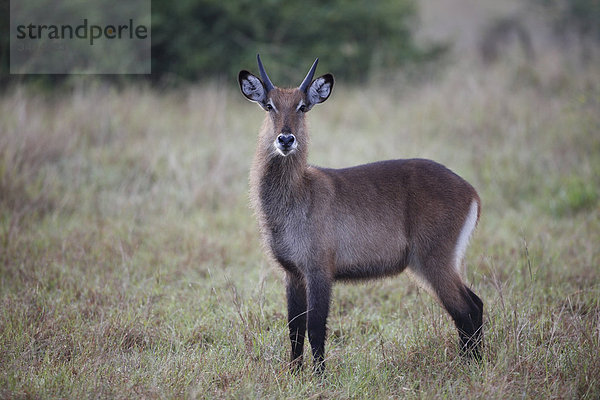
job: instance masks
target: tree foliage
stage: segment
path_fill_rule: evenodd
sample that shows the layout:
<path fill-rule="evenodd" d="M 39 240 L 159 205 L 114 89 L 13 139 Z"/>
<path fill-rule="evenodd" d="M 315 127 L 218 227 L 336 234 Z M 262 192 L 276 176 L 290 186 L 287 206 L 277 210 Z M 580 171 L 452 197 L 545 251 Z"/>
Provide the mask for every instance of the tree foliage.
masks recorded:
<path fill-rule="evenodd" d="M 360 0 L 349 2 L 342 0 L 267 0 L 263 1 L 245 0 L 152 0 L 152 80 L 157 81 L 180 81 L 209 79 L 221 76 L 234 77 L 240 68 L 256 68 L 256 54 L 260 53 L 269 72 L 279 85 L 293 85 L 306 71 L 316 56 L 321 58 L 320 70 L 328 70 L 343 78 L 360 80 L 377 71 L 384 71 L 407 62 L 416 62 L 433 57 L 442 50 L 443 46 L 425 48 L 416 45 L 412 33 L 415 27 L 417 9 L 415 0 Z M 1 71 L 6 79 L 8 73 L 9 25 L 9 0 L 0 0 L 0 5 L 6 12 L 0 22 L 0 29 L 7 34 L 0 38 Z M 50 81 L 61 80 L 60 76 L 48 76 Z M 38 4 L 50 4 L 52 0 L 39 0 Z"/>
<path fill-rule="evenodd" d="M 314 0 L 294 1 L 270 0 L 258 2 L 250 0 L 183 0 L 175 2 L 155 0 L 152 7 L 153 74 L 156 78 L 172 75 L 186 79 L 199 79 L 208 76 L 236 74 L 240 67 L 254 68 L 256 53 L 260 53 L 270 74 L 273 74 L 278 84 L 295 84 L 316 57 L 321 57 L 322 68 L 335 72 L 337 76 L 359 80 L 372 71 L 397 66 L 401 63 L 420 60 L 433 55 L 439 48 L 423 49 L 415 45 L 411 32 L 414 25 L 416 7 L 413 0 L 380 0 L 374 1 Z"/>

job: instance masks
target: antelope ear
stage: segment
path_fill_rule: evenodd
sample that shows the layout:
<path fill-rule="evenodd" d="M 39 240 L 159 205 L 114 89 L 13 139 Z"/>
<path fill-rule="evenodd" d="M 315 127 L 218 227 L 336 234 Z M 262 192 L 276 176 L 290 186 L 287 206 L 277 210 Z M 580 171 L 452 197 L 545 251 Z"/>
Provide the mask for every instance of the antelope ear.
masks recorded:
<path fill-rule="evenodd" d="M 260 79 L 249 72 L 245 70 L 240 71 L 238 76 L 238 80 L 242 94 L 249 100 L 258 103 L 262 105 L 266 104 L 267 98 L 267 92 L 265 87 L 263 83 Z"/>
<path fill-rule="evenodd" d="M 313 105 L 321 103 L 328 99 L 332 91 L 334 79 L 332 74 L 327 74 L 315 79 L 310 85 L 307 89 L 306 93 L 306 97 L 309 107 L 312 107 Z"/>

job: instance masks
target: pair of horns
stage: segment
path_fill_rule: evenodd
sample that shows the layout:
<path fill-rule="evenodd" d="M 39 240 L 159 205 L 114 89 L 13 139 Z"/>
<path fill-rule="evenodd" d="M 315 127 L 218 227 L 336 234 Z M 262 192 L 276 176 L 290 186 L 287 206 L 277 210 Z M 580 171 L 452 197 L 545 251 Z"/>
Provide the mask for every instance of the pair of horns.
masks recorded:
<path fill-rule="evenodd" d="M 314 62 L 311 68 L 303 81 L 299 86 L 299 90 L 305 92 L 312 81 L 316 68 L 319 59 L 317 58 Z M 267 92 L 268 92 L 275 88 L 268 76 L 261 61 L 260 57 L 257 53 L 257 58 L 259 70 L 262 79 L 266 87 Z"/>

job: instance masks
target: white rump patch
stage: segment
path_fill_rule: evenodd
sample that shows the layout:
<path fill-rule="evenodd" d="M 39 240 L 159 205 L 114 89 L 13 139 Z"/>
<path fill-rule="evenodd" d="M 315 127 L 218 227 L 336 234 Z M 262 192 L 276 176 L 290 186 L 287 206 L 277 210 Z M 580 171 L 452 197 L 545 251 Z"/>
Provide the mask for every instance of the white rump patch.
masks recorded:
<path fill-rule="evenodd" d="M 324 77 L 319 77 L 314 81 L 308 89 L 307 94 L 307 100 L 311 105 L 318 104 L 322 102 L 327 99 L 330 94 L 331 90 L 331 85 Z"/>
<path fill-rule="evenodd" d="M 257 102 L 263 102 L 266 96 L 265 90 L 261 82 L 258 78 L 254 76 L 249 74 L 242 82 L 242 90 L 245 95 L 251 100 Z"/>
<path fill-rule="evenodd" d="M 456 245 L 454 254 L 455 258 L 455 269 L 458 273 L 462 275 L 462 262 L 472 233 L 474 229 L 477 222 L 478 210 L 478 205 L 475 199 L 471 204 L 470 209 L 468 213 L 465 221 L 458 238 Z"/>

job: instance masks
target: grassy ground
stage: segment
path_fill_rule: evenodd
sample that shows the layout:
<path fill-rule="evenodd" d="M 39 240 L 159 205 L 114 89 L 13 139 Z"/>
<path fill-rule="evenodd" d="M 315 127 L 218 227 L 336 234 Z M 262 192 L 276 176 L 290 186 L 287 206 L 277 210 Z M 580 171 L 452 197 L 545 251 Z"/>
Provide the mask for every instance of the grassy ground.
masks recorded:
<path fill-rule="evenodd" d="M 231 88 L 214 85 L 167 93 L 138 87 L 119 90 L 97 84 L 83 84 L 73 90 L 45 96 L 23 87 L 8 91 L 0 101 L 0 398 L 176 398 L 365 398 L 384 397 L 429 398 L 600 398 L 600 63 L 578 66 L 561 57 L 532 64 L 508 63 L 485 69 L 473 64 L 456 64 L 428 83 L 405 87 L 400 79 L 387 86 L 350 87 L 339 82 L 330 101 L 309 113 L 313 133 L 311 161 L 319 165 L 339 167 L 385 158 L 429 157 L 445 164 L 474 184 L 483 200 L 482 218 L 467 254 L 467 281 L 485 302 L 485 360 L 481 365 L 465 363 L 457 354 L 456 335 L 450 319 L 435 302 L 403 276 L 359 285 L 335 286 L 327 346 L 328 372 L 320 379 L 307 369 L 295 377 L 287 372 L 288 345 L 282 275 L 264 259 L 247 196 L 247 173 L 263 113 Z"/>

